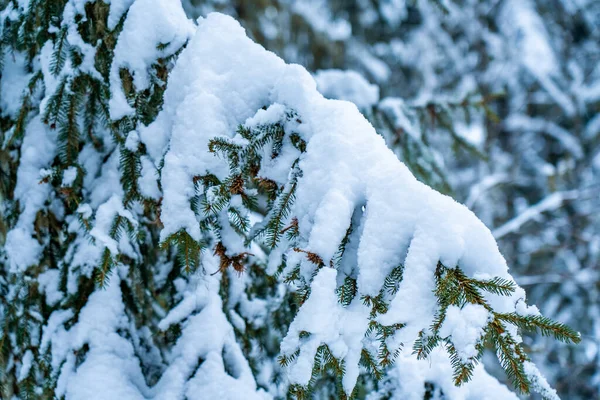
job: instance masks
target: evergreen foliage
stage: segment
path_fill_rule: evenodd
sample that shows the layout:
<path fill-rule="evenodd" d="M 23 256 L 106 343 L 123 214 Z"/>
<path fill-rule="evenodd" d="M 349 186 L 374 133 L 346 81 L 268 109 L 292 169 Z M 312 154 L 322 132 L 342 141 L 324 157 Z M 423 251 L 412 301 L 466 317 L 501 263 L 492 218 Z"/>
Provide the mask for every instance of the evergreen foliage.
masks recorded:
<path fill-rule="evenodd" d="M 598 336 L 598 261 L 599 213 L 597 197 L 599 139 L 599 83 L 600 3 L 594 0 L 504 0 L 396 1 L 297 0 L 260 3 L 184 0 L 184 6 L 193 17 L 215 10 L 235 16 L 256 40 L 289 61 L 299 63 L 314 72 L 320 89 L 326 97 L 354 101 L 400 158 L 420 180 L 468 205 L 492 231 L 518 282 L 527 289 L 529 299 L 548 315 L 565 322 L 582 332 L 582 345 L 564 346 L 543 336 L 527 337 L 528 347 L 549 350 L 532 354 L 536 362 L 541 365 L 564 398 L 583 399 L 596 398 L 600 379 Z M 456 136 L 427 110 L 428 103 L 449 113 Z M 476 153 L 463 146 L 464 140 L 477 149 Z M 339 69 L 357 71 L 342 74 Z"/>
<path fill-rule="evenodd" d="M 135 3 L 96 0 L 1 1 L 3 80 L 22 80 L 17 106 L 2 108 L 0 164 L 0 240 L 3 246 L 0 268 L 0 397 L 23 399 L 80 399 L 108 389 L 128 399 L 162 396 L 202 398 L 201 391 L 217 384 L 255 399 L 269 396 L 361 398 L 384 389 L 398 355 L 411 351 L 396 340 L 407 325 L 400 323 L 384 324 L 380 318 L 389 313 L 410 276 L 404 263 L 389 266 L 376 292 L 362 291 L 358 264 L 353 264 L 363 229 L 363 205 L 355 207 L 349 221 L 340 223 L 341 240 L 334 239 L 332 254 L 316 251 L 309 246 L 304 215 L 297 215 L 299 186 L 307 179 L 303 164 L 310 153 L 311 127 L 302 111 L 287 107 L 276 121 L 240 124 L 237 131 L 211 138 L 206 148 L 194 149 L 201 160 L 221 159 L 227 171 L 194 171 L 181 188 L 195 227 L 167 231 L 164 216 L 185 210 L 172 210 L 164 194 L 166 153 L 156 155 L 144 133 L 169 110 L 167 88 L 196 28 L 188 19 L 179 20 L 180 5 L 160 0 L 141 0 Z M 519 331 L 536 331 L 564 342 L 580 342 L 578 333 L 523 306 L 524 313 L 496 309 L 497 298 L 525 300 L 510 277 L 474 277 L 457 265 L 447 266 L 436 260 L 434 293 L 438 306 L 432 326 L 420 328 L 410 356 L 426 360 L 437 347 L 445 349 L 453 370 L 453 384 L 460 386 L 470 381 L 486 347 L 493 350 L 517 391 L 528 393 L 533 389 L 552 399 L 527 355 Z M 359 344 L 354 360 L 304 325 L 297 316 L 331 281 L 336 313 L 364 312 L 366 324 L 353 333 Z M 156 5 L 148 24 L 164 36 L 149 46 L 144 68 L 123 62 L 115 53 L 134 17 Z M 416 175 L 448 193 L 450 187 L 426 143 L 415 137 L 402 143 L 402 153 Z M 466 358 L 457 338 L 444 327 L 450 313 L 457 315 L 473 306 L 488 315 L 475 342 L 476 353 Z M 433 118 L 456 139 L 458 145 L 485 159 L 481 152 L 460 138 L 453 129 L 451 109 L 468 109 L 471 100 L 458 104 L 429 104 L 413 110 L 415 119 Z M 291 379 L 288 374 L 311 354 L 308 382 Z M 122 93 L 131 112 L 114 113 L 115 92 Z M 383 108 L 374 112 L 372 119 L 393 126 Z M 169 19 L 160 13 L 165 4 L 179 30 L 161 24 Z M 256 119 L 278 106 L 274 102 L 254 111 Z M 273 168 L 283 179 L 265 173 L 265 168 Z M 98 374 L 116 387 L 103 387 Z M 474 103 L 488 112 L 486 99 Z M 427 394 L 440 390 L 429 384 Z"/>

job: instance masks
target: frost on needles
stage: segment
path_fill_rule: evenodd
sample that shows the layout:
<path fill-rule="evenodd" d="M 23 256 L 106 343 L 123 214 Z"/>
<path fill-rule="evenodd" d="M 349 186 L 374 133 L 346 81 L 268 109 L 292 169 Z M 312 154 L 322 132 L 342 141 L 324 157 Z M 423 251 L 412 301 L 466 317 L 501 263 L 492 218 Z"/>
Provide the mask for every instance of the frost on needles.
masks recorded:
<path fill-rule="evenodd" d="M 546 318 L 525 302 L 525 292 L 515 283 L 490 231 L 465 207 L 416 180 L 352 103 L 323 98 L 310 74 L 299 65 L 289 65 L 250 40 L 236 21 L 218 13 L 192 23 L 176 1 L 154 0 L 98 2 L 81 0 L 58 1 L 51 6 L 32 0 L 26 9 L 11 3 L 2 13 L 5 52 L 22 71 L 22 107 L 8 112 L 2 155 L 12 154 L 16 183 L 2 209 L 10 226 L 3 251 L 1 364 L 2 393 L 73 399 L 125 398 L 130 399 L 237 398 L 306 397 L 327 379 L 334 382 L 340 398 L 369 394 L 370 398 L 423 398 L 427 392 L 443 393 L 450 398 L 517 398 L 478 363 L 485 349 L 493 349 L 516 390 L 527 394 L 532 389 L 551 399 L 557 396 L 524 351 L 520 331 L 532 329 L 564 341 L 580 341 L 577 332 Z M 40 34 L 30 30 L 31 18 L 37 14 L 46 24 Z"/>

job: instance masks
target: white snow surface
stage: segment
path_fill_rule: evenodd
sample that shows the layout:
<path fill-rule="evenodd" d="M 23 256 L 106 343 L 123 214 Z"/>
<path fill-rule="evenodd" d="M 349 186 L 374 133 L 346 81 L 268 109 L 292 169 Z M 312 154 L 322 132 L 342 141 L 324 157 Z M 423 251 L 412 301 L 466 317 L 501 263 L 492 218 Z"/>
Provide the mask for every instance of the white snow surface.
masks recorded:
<path fill-rule="evenodd" d="M 168 358 L 169 364 L 153 391 L 155 399 L 188 399 L 192 400 L 211 399 L 234 400 L 240 399 L 259 400 L 269 398 L 265 392 L 257 389 L 251 369 L 238 344 L 235 339 L 233 328 L 223 312 L 222 300 L 219 294 L 219 276 L 207 274 L 197 274 L 191 278 L 184 290 L 182 301 L 160 322 L 159 327 L 165 331 L 170 325 L 184 320 L 182 334 Z M 210 271 L 218 269 L 218 258 L 207 254 L 203 260 L 205 269 Z M 198 366 L 199 359 L 204 361 Z"/>
<path fill-rule="evenodd" d="M 140 400 L 148 398 L 149 393 L 133 347 L 129 340 L 119 334 L 116 330 L 129 328 L 120 289 L 118 274 L 114 274 L 106 288 L 93 293 L 79 315 L 78 322 L 68 330 L 58 326 L 55 331 L 45 330 L 42 343 L 46 341 L 52 343 L 52 364 L 59 372 L 56 394 L 74 400 L 85 399 L 96 400 L 123 399 Z M 74 350 L 80 349 L 86 343 L 90 348 L 83 363 L 77 367 Z M 62 315 L 63 309 L 55 313 L 59 319 Z M 53 321 L 54 314 L 49 321 Z"/>
<path fill-rule="evenodd" d="M 453 370 L 446 351 L 442 348 L 435 348 L 427 360 L 418 360 L 407 352 L 400 355 L 396 362 L 382 383 L 380 392 L 372 393 L 367 396 L 367 400 L 378 400 L 382 399 L 399 400 L 422 400 L 426 394 L 425 383 L 428 382 L 433 384 L 444 393 L 445 398 L 456 400 L 516 400 L 520 398 L 495 378 L 487 373 L 482 364 L 475 365 L 472 380 L 459 387 L 455 386 L 452 377 Z M 381 392 L 391 392 L 391 397 L 381 396 Z"/>
<path fill-rule="evenodd" d="M 161 216 L 164 226 L 161 236 L 163 240 L 171 234 L 183 228 L 196 240 L 200 240 L 200 230 L 194 214 L 188 203 L 195 193 L 192 178 L 197 175 L 214 174 L 219 178 L 225 178 L 229 171 L 227 164 L 208 153 L 208 141 L 218 136 L 231 136 L 238 126 L 265 104 L 269 104 L 269 92 L 285 68 L 284 62 L 246 37 L 242 28 L 232 19 L 223 15 L 211 14 L 204 20 L 199 20 L 198 30 L 180 56 L 169 78 L 163 109 L 154 122 L 145 129 L 140 129 L 140 137 L 156 166 L 164 155 L 164 166 L 162 170 L 162 185 L 164 194 Z"/>
<path fill-rule="evenodd" d="M 108 18 L 107 22 L 107 26 L 110 30 L 114 29 L 123 15 L 128 9 L 135 0 L 105 0 L 106 3 L 110 2 L 110 9 Z"/>
<path fill-rule="evenodd" d="M 327 98 L 351 101 L 361 110 L 368 110 L 376 104 L 379 100 L 379 86 L 369 83 L 363 76 L 354 71 L 350 71 L 334 69 L 320 70 L 315 74 L 315 78 L 319 92 Z"/>
<path fill-rule="evenodd" d="M 16 52 L 12 53 L 6 52 L 3 56 L 2 78 L 0 81 L 0 107 L 4 116 L 16 117 L 22 105 L 22 95 L 28 84 L 31 77 L 31 74 L 25 72 L 25 68 L 26 60 L 23 54 Z"/>
<path fill-rule="evenodd" d="M 194 194 L 193 177 L 212 173 L 222 180 L 230 173 L 226 162 L 207 153 L 209 140 L 218 136 L 234 137 L 238 124 L 252 125 L 274 118 L 286 109 L 296 110 L 301 121 L 292 126 L 308 144 L 303 155 L 293 149 L 262 166 L 260 175 L 284 184 L 294 159 L 299 156 L 301 172 L 290 216 L 298 217 L 301 248 L 319 255 L 327 266 L 336 252 L 354 214 L 359 213 L 360 229 L 356 230 L 354 259 L 349 261 L 358 271 L 358 298 L 377 295 L 386 277 L 394 267 L 404 264 L 404 278 L 388 312 L 378 318 L 383 325 L 406 324 L 388 343 L 393 348 L 410 347 L 420 331 L 430 328 L 436 308 L 434 271 L 439 261 L 450 267 L 459 265 L 468 276 L 512 278 L 490 231 L 465 207 L 419 182 L 386 146 L 383 140 L 352 103 L 324 98 L 317 90 L 315 81 L 305 69 L 297 65 L 289 65 L 250 40 L 236 21 L 222 14 L 211 14 L 199 20 L 197 30 L 183 51 L 170 75 L 163 109 L 155 122 L 138 132 L 155 166 L 165 159 L 162 174 L 163 201 L 162 205 L 163 239 L 184 228 L 194 239 L 200 239 L 199 223 L 189 205 Z M 318 274 L 313 283 L 315 300 L 305 302 L 282 345 L 284 353 L 299 345 L 301 355 L 290 369 L 290 381 L 307 384 L 313 354 L 319 344 L 328 344 L 338 357 L 347 360 L 344 390 L 351 391 L 358 375 L 358 362 L 368 314 L 358 305 L 342 309 L 334 307 L 333 294 L 336 271 L 325 269 Z M 516 302 L 526 297 L 520 288 L 510 297 L 488 296 L 489 303 L 497 312 L 514 312 Z M 301 275 L 310 281 L 316 267 L 298 253 L 288 252 L 288 262 L 301 261 Z M 319 302 L 330 303 L 327 326 L 309 317 Z M 224 240 L 229 251 L 238 253 L 245 250 L 243 242 L 224 232 Z M 313 339 L 299 342 L 296 336 L 302 331 L 310 332 Z M 282 251 L 275 250 L 270 257 L 281 257 Z M 346 327 L 346 321 L 352 321 L 352 329 Z"/>
<path fill-rule="evenodd" d="M 37 213 L 43 207 L 51 192 L 51 187 L 49 183 L 40 183 L 42 169 L 48 167 L 54 157 L 56 149 L 56 133 L 48 129 L 46 125 L 42 123 L 41 119 L 38 115 L 28 124 L 23 138 L 21 159 L 17 172 L 17 183 L 13 197 L 20 202 L 20 211 L 19 218 L 14 228 L 8 232 L 4 248 L 8 257 L 11 272 L 23 271 L 28 267 L 38 263 L 42 248 L 37 239 L 33 237 L 33 227 Z"/>
<path fill-rule="evenodd" d="M 167 329 L 171 323 L 184 321 L 181 337 L 167 356 L 168 364 L 157 384 L 151 387 L 146 384 L 132 343 L 117 331 L 130 331 L 130 322 L 125 313 L 120 286 L 121 276 L 126 276 L 127 270 L 121 267 L 111 276 L 107 287 L 92 294 L 74 326 L 67 330 L 62 325 L 73 316 L 71 311 L 58 310 L 51 316 L 42 336 L 42 350 L 51 345 L 52 366 L 60 371 L 57 387 L 57 395 L 75 400 L 150 399 L 186 399 L 195 400 L 208 399 L 235 400 L 239 399 L 262 400 L 270 398 L 264 391 L 257 389 L 250 367 L 235 339 L 233 329 L 223 313 L 222 302 L 219 293 L 219 278 L 208 274 L 195 275 L 184 288 L 184 300 L 161 322 L 161 328 Z M 85 343 L 90 347 L 83 364 L 76 366 L 74 351 L 82 348 Z M 210 255 L 205 258 L 206 265 L 217 268 L 218 259 Z"/>
<path fill-rule="evenodd" d="M 111 119 L 117 120 L 131 114 L 134 110 L 128 103 L 122 88 L 119 70 L 126 67 L 133 75 L 133 80 L 136 90 L 143 90 L 149 87 L 150 83 L 149 67 L 160 58 L 174 53 L 186 42 L 195 29 L 192 22 L 188 20 L 179 1 L 165 0 L 139 0 L 134 2 L 129 9 L 123 28 L 116 45 L 110 73 L 111 91 L 111 98 L 109 103 Z M 118 1 L 116 5 L 112 5 L 109 17 L 118 15 L 120 7 L 124 6 L 123 1 Z M 157 49 L 157 43 L 161 44 L 165 48 Z M 114 23 L 111 19 L 108 23 Z"/>
<path fill-rule="evenodd" d="M 461 308 L 453 305 L 449 306 L 446 312 L 446 316 L 440 330 L 440 336 L 444 338 L 450 337 L 458 355 L 464 363 L 468 363 L 472 358 L 476 357 L 477 353 L 476 345 L 484 333 L 484 329 L 487 324 L 489 317 L 487 310 L 481 305 L 471 304 L 467 304 Z"/>
<path fill-rule="evenodd" d="M 362 341 L 367 328 L 370 309 L 357 297 L 346 309 L 340 305 L 335 291 L 337 270 L 326 267 L 321 269 L 314 279 L 311 286 L 311 295 L 302 307 L 290 327 L 287 335 L 281 345 L 281 351 L 285 354 L 292 354 L 299 346 L 301 351 L 290 372 L 290 379 L 291 383 L 307 384 L 311 377 L 313 361 L 318 348 L 322 344 L 327 344 L 333 355 L 338 359 L 344 360 L 347 368 L 342 381 L 343 387 L 346 393 L 351 393 L 358 377 L 359 369 L 355 367 L 358 363 L 363 345 Z M 310 333 L 310 337 L 303 339 L 301 347 L 299 334 L 302 330 Z"/>
<path fill-rule="evenodd" d="M 64 187 L 67 187 L 72 186 L 77 177 L 77 168 L 73 166 L 72 166 L 67 168 L 67 169 L 63 171 L 63 177 L 61 185 Z"/>

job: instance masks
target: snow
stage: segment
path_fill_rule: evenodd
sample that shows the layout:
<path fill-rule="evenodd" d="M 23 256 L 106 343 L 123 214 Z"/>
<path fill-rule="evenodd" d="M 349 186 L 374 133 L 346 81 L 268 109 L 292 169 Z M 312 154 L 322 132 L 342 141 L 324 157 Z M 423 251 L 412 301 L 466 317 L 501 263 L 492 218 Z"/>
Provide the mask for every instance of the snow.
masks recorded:
<path fill-rule="evenodd" d="M 531 118 L 524 115 L 514 115 L 506 120 L 506 128 L 512 131 L 524 131 L 544 133 L 555 139 L 576 158 L 579 159 L 583 157 L 583 152 L 582 145 L 576 137 L 561 127 L 549 121 L 538 118 Z"/>
<path fill-rule="evenodd" d="M 379 101 L 379 87 L 369 82 L 357 72 L 332 69 L 330 70 L 320 70 L 315 74 L 315 78 L 319 92 L 327 98 L 351 101 L 361 110 L 368 111 Z"/>
<path fill-rule="evenodd" d="M 67 169 L 63 171 L 63 177 L 62 181 L 61 186 L 66 187 L 72 186 L 75 181 L 77 177 L 77 168 L 73 166 L 67 168 Z"/>
<path fill-rule="evenodd" d="M 59 289 L 60 273 L 58 269 L 50 269 L 39 275 L 38 279 L 40 291 L 45 294 L 46 301 L 48 305 L 52 306 L 59 302 L 63 297 L 63 293 Z"/>
<path fill-rule="evenodd" d="M 484 329 L 488 322 L 489 318 L 489 313 L 483 306 L 474 304 L 467 304 L 462 308 L 452 305 L 448 307 L 444 321 L 440 329 L 439 333 L 442 338 L 451 338 L 453 344 L 461 360 L 466 363 L 477 356 L 478 352 L 476 345 L 480 340 L 484 332 Z"/>
<path fill-rule="evenodd" d="M 471 187 L 469 194 L 464 204 L 471 209 L 475 204 L 485 193 L 487 191 L 497 186 L 509 182 L 509 176 L 503 173 L 500 173 L 487 176 L 482 180 Z"/>
<path fill-rule="evenodd" d="M 110 71 L 111 97 L 109 103 L 110 115 L 113 120 L 118 120 L 133 113 L 133 109 L 128 103 L 122 88 L 119 73 L 121 69 L 126 68 L 131 72 L 135 89 L 139 91 L 149 88 L 150 82 L 150 66 L 160 58 L 172 54 L 184 45 L 194 30 L 193 23 L 187 19 L 180 2 L 175 2 L 168 0 L 139 0 L 134 2 L 129 9 L 122 31 L 118 38 Z M 157 48 L 157 43 L 164 45 L 162 49 Z M 111 17 L 114 11 L 111 6 Z"/>
<path fill-rule="evenodd" d="M 325 33 L 332 41 L 348 39 L 351 36 L 352 32 L 351 24 L 347 20 L 340 18 L 334 19 L 329 10 L 321 0 L 300 0 L 293 3 L 293 11 L 305 18 L 308 23 L 312 25 L 313 29 L 318 32 Z"/>
<path fill-rule="evenodd" d="M 138 222 L 129 210 L 125 209 L 119 196 L 113 195 L 108 201 L 99 206 L 96 212 L 95 224 L 93 228 L 90 232 L 90 235 L 95 239 L 97 243 L 109 249 L 112 254 L 116 256 L 119 252 L 119 242 L 112 237 L 110 233 L 112 227 L 116 216 L 120 216 L 126 218 L 133 226 L 137 226 Z"/>
<path fill-rule="evenodd" d="M 381 400 L 385 399 L 396 400 L 421 400 L 425 398 L 425 383 L 432 383 L 444 394 L 444 398 L 456 400 L 515 400 L 519 398 L 485 370 L 482 364 L 476 365 L 473 372 L 473 379 L 459 387 L 455 386 L 452 378 L 453 370 L 445 349 L 439 347 L 433 350 L 429 358 L 425 360 L 417 360 L 413 355 L 402 353 L 382 383 L 380 391 L 369 394 L 366 400 Z M 389 391 L 390 397 L 386 395 Z"/>
<path fill-rule="evenodd" d="M 82 217 L 86 219 L 88 219 L 92 216 L 93 212 L 91 206 L 88 204 L 81 204 L 77 209 L 77 213 L 81 214 Z"/>
<path fill-rule="evenodd" d="M 181 336 L 168 356 L 169 363 L 160 380 L 152 389 L 154 399 L 175 399 L 186 398 L 192 400 L 198 400 L 206 398 L 217 398 L 225 400 L 235 400 L 241 398 L 253 400 L 268 399 L 265 392 L 257 389 L 250 367 L 235 339 L 233 329 L 223 312 L 222 300 L 219 294 L 219 276 L 207 274 L 198 274 L 193 276 L 184 288 L 183 299 L 160 323 L 159 327 L 164 330 L 173 324 L 183 322 Z M 218 258 L 207 253 L 204 259 L 204 267 L 208 270 L 218 270 Z M 225 363 L 232 375 L 226 372 Z M 198 369 L 198 360 L 203 360 Z"/>
<path fill-rule="evenodd" d="M 390 77 L 392 73 L 391 69 L 383 61 L 367 52 L 356 50 L 357 54 L 354 56 L 359 59 L 363 66 L 373 78 L 377 82 L 381 84 L 386 82 Z"/>
<path fill-rule="evenodd" d="M 89 203 L 92 209 L 97 210 L 99 206 L 107 201 L 114 196 L 122 198 L 123 194 L 123 190 L 120 181 L 119 163 L 120 155 L 120 151 L 115 150 L 101 166 L 99 169 L 100 176 L 95 179 L 86 189 L 90 190 L 90 199 Z"/>
<path fill-rule="evenodd" d="M 130 7 L 134 0 L 108 0 L 104 2 L 110 2 L 110 9 L 108 18 L 107 22 L 107 26 L 110 30 L 114 29 L 122 17 L 127 11 Z"/>
<path fill-rule="evenodd" d="M 472 145 L 478 148 L 482 148 L 484 144 L 486 135 L 485 129 L 483 121 L 474 121 L 470 124 L 462 124 L 460 123 L 456 124 L 456 133 L 465 140 Z"/>
<path fill-rule="evenodd" d="M 585 129 L 585 138 L 590 139 L 594 138 L 595 137 L 600 134 L 600 114 L 597 114 L 591 118 L 588 122 Z"/>
<path fill-rule="evenodd" d="M 384 0 L 379 4 L 379 9 L 385 20 L 392 26 L 397 26 L 407 17 L 406 0 Z"/>
<path fill-rule="evenodd" d="M 416 140 L 421 140 L 421 130 L 419 122 L 415 112 L 409 108 L 409 107 L 401 98 L 393 98 L 386 98 L 381 101 L 378 106 L 383 111 L 389 114 L 395 127 L 412 136 Z"/>
<path fill-rule="evenodd" d="M 421 330 L 429 330 L 437 307 L 434 274 L 438 261 L 449 267 L 459 265 L 468 276 L 496 276 L 512 280 L 492 234 L 466 207 L 420 183 L 386 146 L 383 140 L 351 102 L 325 99 L 317 90 L 317 85 L 308 72 L 298 65 L 288 65 L 250 40 L 236 21 L 221 14 L 209 14 L 199 25 L 171 73 L 162 110 L 155 122 L 138 132 L 155 166 L 165 159 L 161 174 L 163 194 L 161 240 L 184 228 L 196 241 L 200 239 L 199 222 L 188 204 L 194 195 L 193 178 L 211 173 L 223 180 L 230 173 L 226 160 L 207 154 L 208 140 L 221 136 L 243 143 L 243 139 L 236 136 L 237 125 L 244 123 L 250 128 L 275 119 L 285 109 L 296 111 L 298 118 L 284 121 L 287 131 L 297 132 L 307 143 L 306 153 L 301 154 L 287 143 L 281 156 L 266 162 L 259 172 L 259 176 L 286 184 L 294 160 L 300 156 L 296 196 L 289 218 L 297 216 L 300 236 L 295 245 L 303 250 L 318 254 L 327 266 L 332 260 L 353 216 L 358 213 L 361 226 L 352 237 L 356 247 L 355 258 L 346 261 L 357 267 L 358 298 L 378 295 L 387 275 L 398 265 L 404 265 L 404 277 L 387 313 L 379 316 L 378 321 L 385 325 L 406 324 L 388 343 L 394 351 L 402 343 L 409 349 Z M 344 390 L 350 393 L 356 381 L 363 337 L 368 325 L 368 309 L 358 300 L 345 308 L 339 306 L 335 295 L 336 271 L 329 268 L 318 269 L 302 254 L 289 249 L 290 244 L 284 241 L 272 255 L 277 265 L 283 252 L 288 258 L 288 265 L 300 264 L 300 273 L 311 286 L 311 294 L 299 311 L 282 345 L 282 352 L 289 355 L 298 347 L 301 355 L 290 366 L 290 381 L 306 385 L 310 377 L 314 355 L 320 345 L 327 344 L 335 357 L 345 360 Z M 453 313 L 446 328 L 466 358 L 471 356 L 474 337 L 481 332 L 483 313 L 468 307 L 464 311 Z M 517 301 L 524 298 L 524 291 L 518 289 L 512 297 L 489 296 L 486 300 L 497 312 L 514 312 Z M 229 234 L 226 221 L 221 235 L 231 253 L 247 251 L 241 239 Z M 180 320 L 198 305 L 185 299 L 162 324 Z M 466 336 L 458 336 L 460 323 L 469 328 Z M 311 333 L 308 339 L 298 340 L 302 330 Z M 210 313 L 210 302 L 200 312 L 201 316 Z M 222 317 L 210 314 L 215 321 Z"/>
<path fill-rule="evenodd" d="M 28 85 L 31 75 L 25 72 L 26 61 L 23 54 L 16 52 L 11 53 L 4 52 L 3 56 L 2 78 L 0 81 L 0 108 L 2 111 L 2 116 L 8 116 L 15 118 L 20 110 L 22 103 L 22 96 Z"/>
<path fill-rule="evenodd" d="M 127 329 L 128 323 L 126 318 L 119 284 L 120 280 L 118 274 L 114 274 L 105 289 L 93 292 L 80 313 L 76 324 L 67 331 L 61 329 L 54 333 L 52 340 L 52 365 L 59 365 L 63 362 L 58 380 L 57 395 L 72 399 L 106 400 L 118 398 L 140 400 L 149 398 L 149 392 L 133 347 L 129 340 L 119 334 L 118 329 Z M 85 343 L 90 347 L 83 364 L 75 366 L 75 355 L 72 350 L 81 349 Z"/>
<path fill-rule="evenodd" d="M 133 152 L 137 152 L 140 141 L 138 133 L 135 131 L 131 131 L 127 136 L 125 143 L 125 148 L 130 151 Z"/>
<path fill-rule="evenodd" d="M 169 78 L 163 109 L 154 122 L 145 129 L 139 130 L 140 137 L 154 163 L 158 165 L 166 151 L 161 181 L 164 194 L 162 206 L 162 219 L 164 227 L 161 233 L 161 240 L 183 228 L 196 240 L 200 239 L 199 227 L 194 214 L 188 203 L 195 193 L 192 177 L 206 175 L 209 171 L 221 179 L 228 175 L 229 169 L 223 161 L 207 153 L 209 140 L 219 136 L 231 136 L 240 124 L 255 113 L 267 100 L 269 88 L 273 86 L 283 66 L 283 61 L 248 39 L 237 22 L 223 15 L 212 14 L 204 20 L 199 20 L 198 30 L 179 57 L 178 61 Z"/>
<path fill-rule="evenodd" d="M 33 235 L 34 221 L 39 210 L 43 209 L 44 205 L 50 194 L 51 186 L 47 183 L 40 183 L 40 170 L 49 166 L 55 154 L 56 146 L 55 133 L 51 132 L 41 121 L 39 116 L 33 119 L 28 125 L 25 132 L 22 145 L 22 152 L 17 173 L 17 183 L 14 193 L 14 198 L 20 201 L 20 215 L 15 227 L 8 232 L 4 248 L 8 257 L 11 271 L 16 272 L 23 271 L 28 267 L 37 263 L 41 254 L 42 247 Z"/>
<path fill-rule="evenodd" d="M 282 104 L 272 104 L 268 109 L 264 109 L 258 110 L 256 114 L 248 119 L 244 122 L 244 126 L 254 127 L 264 125 L 270 124 L 274 124 L 280 122 L 284 118 L 286 110 L 285 106 Z M 241 143 L 248 142 L 241 138 Z M 236 139 L 237 137 L 233 138 Z"/>
<path fill-rule="evenodd" d="M 528 0 L 510 0 L 505 3 L 503 10 L 506 19 L 504 28 L 509 35 L 514 35 L 516 43 L 524 64 L 533 74 L 544 76 L 556 74 L 557 62 L 553 51 L 549 44 L 548 35 L 543 22 L 535 11 L 535 7 L 532 1 Z"/>
<path fill-rule="evenodd" d="M 553 400 L 559 400 L 558 396 L 555 389 L 551 388 L 546 380 L 538 369 L 533 363 L 529 361 L 525 361 L 523 365 L 523 369 L 525 373 L 529 379 L 532 385 L 534 391 L 541 394 L 544 399 Z"/>
<path fill-rule="evenodd" d="M 20 382 L 26 378 L 27 378 L 31 369 L 33 358 L 33 354 L 31 350 L 27 350 L 23 358 L 22 363 L 20 367 L 18 378 L 18 382 Z"/>
<path fill-rule="evenodd" d="M 66 3 L 63 13 L 62 23 L 61 27 L 66 29 L 66 40 L 67 44 L 66 51 L 68 51 L 69 47 L 76 47 L 81 55 L 81 62 L 76 68 L 81 72 L 86 73 L 97 79 L 102 80 L 102 75 L 95 69 L 95 62 L 96 48 L 92 45 L 84 41 L 79 32 L 75 21 L 77 16 L 86 16 L 84 5 L 90 1 L 87 0 L 71 0 Z M 60 73 L 62 75 L 70 70 L 70 61 L 68 56 L 65 65 Z M 47 94 L 54 92 L 47 90 Z"/>
<path fill-rule="evenodd" d="M 289 375 L 290 382 L 303 385 L 307 385 L 311 377 L 313 363 L 318 347 L 322 344 L 327 345 L 333 356 L 345 362 L 345 371 L 342 383 L 345 393 L 350 394 L 355 386 L 359 373 L 358 363 L 363 346 L 362 341 L 369 322 L 369 315 L 370 309 L 357 297 L 345 310 L 339 303 L 335 292 L 337 270 L 327 267 L 320 270 L 315 277 L 311 285 L 311 293 L 308 299 L 303 305 L 290 326 L 286 337 L 281 344 L 281 353 L 289 356 L 300 346 L 300 353 L 290 370 Z M 307 332 L 311 335 L 307 338 L 300 339 L 300 332 Z"/>
<path fill-rule="evenodd" d="M 518 300 L 515 306 L 515 310 L 518 315 L 525 316 L 537 316 L 541 315 L 541 314 L 538 308 L 534 305 L 528 305 L 522 300 Z"/>
<path fill-rule="evenodd" d="M 143 196 L 157 200 L 161 197 L 161 193 L 158 186 L 158 172 L 154 165 L 149 157 L 145 156 L 141 156 L 140 159 L 141 167 L 140 178 L 138 179 L 138 183 L 140 191 Z"/>
<path fill-rule="evenodd" d="M 508 39 L 514 43 L 518 59 L 531 75 L 535 77 L 557 104 L 561 106 L 566 115 L 571 116 L 575 115 L 575 106 L 567 94 L 561 91 L 554 81 L 559 74 L 557 59 L 553 50 L 543 21 L 535 9 L 535 4 L 530 0 L 512 0 L 505 2 L 501 10 L 501 28 Z"/>

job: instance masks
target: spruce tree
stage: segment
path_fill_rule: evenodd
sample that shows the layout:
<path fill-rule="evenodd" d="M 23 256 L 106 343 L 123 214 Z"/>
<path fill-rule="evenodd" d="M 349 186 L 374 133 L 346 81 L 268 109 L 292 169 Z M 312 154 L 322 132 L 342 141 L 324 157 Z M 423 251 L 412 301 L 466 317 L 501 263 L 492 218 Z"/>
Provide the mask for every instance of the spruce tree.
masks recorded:
<path fill-rule="evenodd" d="M 466 208 L 420 183 L 397 158 L 353 104 L 325 99 L 318 93 L 313 78 L 300 66 L 287 64 L 247 38 L 242 28 L 232 19 L 216 13 L 195 22 L 188 19 L 178 1 L 11 0 L 2 2 L 2 192 L 1 330 L 0 387 L 2 398 L 92 399 L 96 398 L 159 399 L 323 397 L 358 398 L 421 392 L 423 397 L 463 390 L 509 391 L 484 371 L 480 361 L 486 348 L 493 350 L 517 392 L 537 391 L 545 398 L 557 397 L 525 352 L 520 332 L 535 330 L 563 341 L 579 342 L 579 334 L 525 304 L 525 292 L 517 286 L 488 229 Z M 440 367 L 437 376 L 412 382 L 402 379 L 401 366 L 434 361 Z"/>
<path fill-rule="evenodd" d="M 565 398 L 584 399 L 596 397 L 600 383 L 600 353 L 596 338 L 600 334 L 599 281 L 597 272 L 600 226 L 597 190 L 600 179 L 600 111 L 598 54 L 600 49 L 600 2 L 593 0 L 450 0 L 446 1 L 360 0 L 303 0 L 268 2 L 231 2 L 184 0 L 184 6 L 191 16 L 205 15 L 210 10 L 222 11 L 237 18 L 252 38 L 290 62 L 300 63 L 314 73 L 320 91 L 327 97 L 355 101 L 397 155 L 421 181 L 467 205 L 492 230 L 516 280 L 528 290 L 528 298 L 548 315 L 582 331 L 582 345 L 568 347 L 547 337 L 528 336 L 529 346 L 546 350 L 532 355 Z"/>

